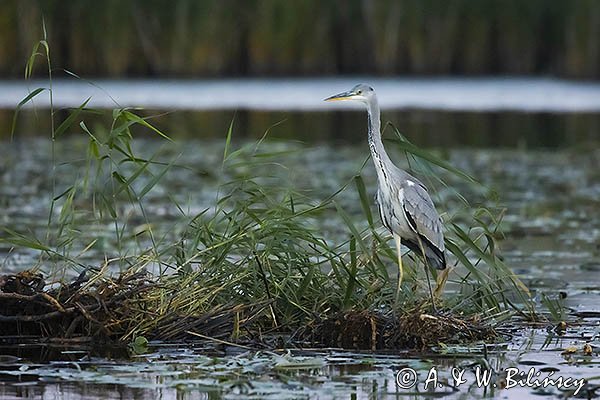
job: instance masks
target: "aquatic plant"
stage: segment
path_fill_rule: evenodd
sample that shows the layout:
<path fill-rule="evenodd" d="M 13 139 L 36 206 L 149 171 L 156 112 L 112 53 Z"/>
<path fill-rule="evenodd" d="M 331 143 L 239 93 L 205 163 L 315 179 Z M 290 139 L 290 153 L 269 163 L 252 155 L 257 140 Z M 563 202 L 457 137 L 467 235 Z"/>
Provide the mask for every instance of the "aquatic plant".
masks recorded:
<path fill-rule="evenodd" d="M 292 186 L 274 168 L 290 150 L 272 151 L 266 147 L 269 129 L 258 142 L 235 146 L 233 120 L 225 138 L 221 165 L 214 170 L 221 181 L 212 206 L 192 215 L 173 196 L 166 193 L 179 215 L 168 230 L 156 230 L 151 213 L 147 213 L 148 194 L 160 187 L 172 168 L 187 168 L 176 160 L 161 161 L 159 155 L 141 156 L 135 147 L 135 135 L 150 133 L 167 142 L 173 141 L 138 110 L 118 108 L 111 113 L 108 126 L 87 126 L 84 115 L 100 112 L 86 108 L 88 99 L 61 121 L 52 124 L 51 198 L 45 236 L 40 238 L 12 227 L 1 227 L 0 241 L 40 252 L 38 264 L 25 272 L 0 279 L 1 319 L 16 324 L 2 328 L 4 333 L 26 332 L 63 338 L 99 336 L 126 341 L 141 337 L 167 340 L 202 337 L 222 341 L 244 339 L 264 344 L 281 334 L 298 343 L 317 340 L 316 344 L 337 345 L 338 336 L 353 330 L 352 346 L 371 348 L 432 345 L 438 341 L 484 339 L 493 336 L 493 326 L 517 313 L 530 317 L 534 315 L 527 289 L 502 260 L 498 250 L 502 213 L 482 207 L 473 207 L 456 192 L 457 213 L 446 215 L 446 244 L 454 270 L 449 283 L 454 287 L 441 298 L 442 315 L 431 315 L 425 289 L 423 267 L 414 256 L 399 296 L 394 287 L 395 254 L 388 236 L 376 223 L 361 171 L 325 199 L 316 199 Z M 394 144 L 407 155 L 415 171 L 431 181 L 429 186 L 447 186 L 435 172 L 438 167 L 446 170 L 468 185 L 478 185 L 474 179 L 437 156 L 410 143 L 392 126 L 395 132 Z M 104 260 L 90 266 L 80 261 L 81 255 L 104 239 L 98 237 L 87 243 L 81 239 L 80 230 L 110 224 L 113 233 L 104 252 Z M 55 159 L 54 145 L 65 132 L 75 130 L 87 138 L 85 154 L 71 164 Z M 346 232 L 346 241 L 337 242 L 325 235 L 318 221 L 331 219 Z M 361 205 L 362 215 L 351 215 L 338 199 L 341 192 L 354 190 L 355 201 Z M 41 45 L 50 72 L 50 51 L 45 37 L 34 50 L 25 70 L 29 78 Z M 80 168 L 80 177 L 71 183 L 58 180 L 58 167 Z M 17 107 L 16 113 L 29 101 L 47 90 L 52 97 L 52 87 L 35 89 Z M 337 335 L 331 326 L 347 327 Z M 53 122 L 57 115 L 52 108 L 49 115 Z M 46 284 L 46 276 L 59 285 Z"/>

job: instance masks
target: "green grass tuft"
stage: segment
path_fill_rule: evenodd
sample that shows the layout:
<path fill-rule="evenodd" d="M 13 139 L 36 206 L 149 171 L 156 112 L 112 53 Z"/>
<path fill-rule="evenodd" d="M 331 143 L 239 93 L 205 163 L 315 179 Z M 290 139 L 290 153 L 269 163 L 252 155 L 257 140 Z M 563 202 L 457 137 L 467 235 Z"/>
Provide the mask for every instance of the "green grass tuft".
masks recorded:
<path fill-rule="evenodd" d="M 152 125 L 149 119 L 130 109 L 114 109 L 109 127 L 89 127 L 84 120 L 88 98 L 52 131 L 52 195 L 46 237 L 42 239 L 4 226 L 0 241 L 19 247 L 26 247 L 39 253 L 39 268 L 51 266 L 45 273 L 68 285 L 69 272 L 81 273 L 86 283 L 79 289 L 115 308 L 101 319 L 87 318 L 96 305 L 83 306 L 81 322 L 98 323 L 111 336 L 128 341 L 138 337 L 170 339 L 200 335 L 238 339 L 242 335 L 253 337 L 275 332 L 289 334 L 332 316 L 355 312 L 365 316 L 364 321 L 380 321 L 372 315 L 393 315 L 397 322 L 414 312 L 425 313 L 428 296 L 423 267 L 412 253 L 402 290 L 396 294 L 396 257 L 389 235 L 375 218 L 361 171 L 327 198 L 319 201 L 292 187 L 285 178 L 271 171 L 274 166 L 285 168 L 285 156 L 289 150 L 265 152 L 261 146 L 268 141 L 267 132 L 260 141 L 234 149 L 233 120 L 226 135 L 220 175 L 222 180 L 212 207 L 192 216 L 172 196 L 166 194 L 181 215 L 168 231 L 156 230 L 153 215 L 147 212 L 148 197 L 173 168 L 189 168 L 173 159 L 166 163 L 159 161 L 158 153 L 144 159 L 135 150 L 135 134 L 147 133 L 171 143 L 172 139 Z M 481 318 L 496 323 L 516 313 L 532 316 L 534 312 L 527 288 L 501 259 L 498 242 L 503 212 L 472 206 L 456 192 L 454 201 L 461 209 L 451 216 L 445 213 L 446 243 L 454 269 L 450 277 L 450 288 L 438 306 L 448 314 Z M 417 172 L 430 181 L 431 186 L 451 187 L 436 174 L 436 168 L 444 168 L 465 185 L 478 185 L 475 179 L 430 152 L 416 147 L 396 131 L 394 142 Z M 88 137 L 85 152 L 71 167 L 82 169 L 79 178 L 60 187 L 56 179 L 58 163 L 54 156 L 54 143 L 72 129 Z M 81 229 L 109 224 L 114 228 L 103 258 L 90 268 L 78 258 L 105 238 L 97 237 L 86 243 L 80 238 Z M 324 233 L 318 221 L 331 218 L 347 232 L 346 239 L 338 243 Z M 351 214 L 338 200 L 340 193 L 350 190 L 363 215 Z M 51 297 L 76 314 L 77 308 L 67 306 L 75 294 L 65 298 L 54 292 Z M 110 287 L 112 295 L 122 299 L 120 305 L 102 297 L 102 287 Z M 127 209 L 137 209 L 142 219 L 131 222 Z M 25 98 L 17 109 L 43 91 L 41 87 Z M 464 324 L 448 317 L 453 330 Z M 119 282 L 126 282 L 129 289 L 118 291 Z"/>

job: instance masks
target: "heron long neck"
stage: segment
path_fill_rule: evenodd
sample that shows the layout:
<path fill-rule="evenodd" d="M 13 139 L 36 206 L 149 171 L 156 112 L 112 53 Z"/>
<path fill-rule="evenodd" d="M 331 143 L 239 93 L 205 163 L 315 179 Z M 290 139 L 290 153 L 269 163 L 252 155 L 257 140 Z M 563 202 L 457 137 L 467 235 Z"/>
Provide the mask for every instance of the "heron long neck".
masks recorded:
<path fill-rule="evenodd" d="M 374 99 L 367 105 L 368 117 L 368 137 L 369 145 L 374 164 L 375 164 L 379 180 L 387 178 L 387 172 L 393 164 L 385 150 L 382 141 L 380 129 L 380 113 L 378 104 L 376 99 Z"/>

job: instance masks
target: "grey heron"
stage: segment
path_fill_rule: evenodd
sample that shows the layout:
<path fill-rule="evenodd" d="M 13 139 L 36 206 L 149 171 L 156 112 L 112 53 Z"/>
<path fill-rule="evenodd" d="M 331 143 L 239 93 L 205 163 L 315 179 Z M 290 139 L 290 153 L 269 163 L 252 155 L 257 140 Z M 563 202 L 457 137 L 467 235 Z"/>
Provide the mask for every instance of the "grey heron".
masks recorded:
<path fill-rule="evenodd" d="M 381 221 L 394 237 L 397 251 L 399 272 L 398 277 L 398 290 L 400 290 L 403 276 L 401 246 L 402 242 L 412 251 L 423 257 L 427 269 L 427 265 L 432 266 L 439 270 L 446 270 L 445 249 L 442 220 L 437 212 L 425 185 L 416 178 L 394 165 L 383 146 L 380 129 L 380 111 L 376 95 L 372 87 L 360 83 L 350 90 L 328 97 L 324 101 L 337 101 L 348 100 L 359 101 L 366 105 L 368 116 L 368 141 L 372 158 L 376 168 L 378 184 L 378 188 L 376 197 Z M 438 291 L 443 282 L 438 279 Z M 443 280 L 447 277 L 447 271 L 444 271 Z M 431 295 L 431 285 L 429 287 Z"/>

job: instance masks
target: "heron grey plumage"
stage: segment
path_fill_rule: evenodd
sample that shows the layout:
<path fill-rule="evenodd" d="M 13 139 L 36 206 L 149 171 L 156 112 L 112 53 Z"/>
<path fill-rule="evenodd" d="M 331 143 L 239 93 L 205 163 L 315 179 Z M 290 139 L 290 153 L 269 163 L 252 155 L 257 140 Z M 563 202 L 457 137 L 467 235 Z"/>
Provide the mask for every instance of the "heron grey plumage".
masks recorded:
<path fill-rule="evenodd" d="M 437 212 L 425 185 L 416 178 L 394 165 L 384 148 L 380 130 L 380 111 L 376 95 L 372 87 L 364 84 L 360 84 L 348 91 L 326 98 L 325 101 L 351 100 L 360 101 L 366 105 L 368 116 L 368 139 L 371 155 L 376 168 L 378 181 L 377 202 L 382 223 L 393 234 L 397 247 L 399 271 L 399 289 L 402 280 L 403 272 L 401 254 L 401 243 L 424 258 L 428 264 L 441 271 L 446 268 L 445 250 L 442 219 Z"/>

